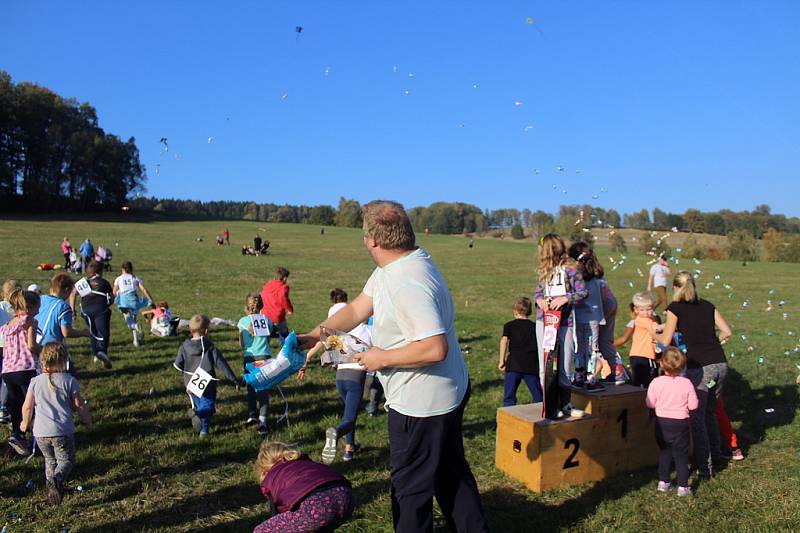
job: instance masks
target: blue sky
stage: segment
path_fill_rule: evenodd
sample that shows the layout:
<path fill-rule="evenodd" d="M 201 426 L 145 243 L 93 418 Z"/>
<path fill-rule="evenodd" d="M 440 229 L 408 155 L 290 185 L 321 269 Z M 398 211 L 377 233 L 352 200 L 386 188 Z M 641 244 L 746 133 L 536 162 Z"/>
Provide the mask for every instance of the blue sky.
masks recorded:
<path fill-rule="evenodd" d="M 800 188 L 800 1 L 586 1 L 518 2 L 306 2 L 302 1 L 202 2 L 17 1 L 0 6 L 0 65 L 17 81 L 32 81 L 95 106 L 105 131 L 136 139 L 148 174 L 148 195 L 203 199 L 229 199 L 298 204 L 336 203 L 340 195 L 364 201 L 380 197 L 398 200 L 409 206 L 441 201 L 466 201 L 484 208 L 515 207 L 555 211 L 560 203 L 589 203 L 626 212 L 645 207 L 681 212 L 688 208 L 741 210 L 766 202 L 777 212 L 800 216 Z M 161 155 L 160 137 L 169 139 L 169 153 Z"/>

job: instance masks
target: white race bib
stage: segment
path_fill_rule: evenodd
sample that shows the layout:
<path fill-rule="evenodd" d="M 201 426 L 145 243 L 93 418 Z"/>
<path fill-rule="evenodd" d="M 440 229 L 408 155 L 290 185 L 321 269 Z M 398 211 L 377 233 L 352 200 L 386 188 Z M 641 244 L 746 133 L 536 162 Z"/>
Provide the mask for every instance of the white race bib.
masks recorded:
<path fill-rule="evenodd" d="M 270 335 L 269 320 L 264 316 L 260 314 L 254 314 L 250 316 L 252 322 L 253 330 L 253 337 L 269 337 Z"/>
<path fill-rule="evenodd" d="M 555 348 L 558 332 L 557 328 L 553 326 L 549 325 L 544 327 L 543 342 L 543 349 L 546 351 L 551 351 Z"/>
<path fill-rule="evenodd" d="M 92 291 L 91 287 L 89 283 L 86 278 L 82 278 L 75 283 L 75 287 L 79 295 L 82 297 L 88 296 Z"/>
<path fill-rule="evenodd" d="M 190 377 L 189 383 L 186 388 L 187 392 L 198 397 L 202 397 L 208 386 L 214 378 L 199 366 Z"/>

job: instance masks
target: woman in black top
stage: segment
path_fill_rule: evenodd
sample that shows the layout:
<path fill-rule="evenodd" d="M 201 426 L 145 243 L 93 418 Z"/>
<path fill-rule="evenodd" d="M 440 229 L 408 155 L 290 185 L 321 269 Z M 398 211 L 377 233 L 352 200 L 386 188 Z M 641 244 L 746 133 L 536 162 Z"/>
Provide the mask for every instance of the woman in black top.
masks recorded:
<path fill-rule="evenodd" d="M 662 326 L 654 324 L 652 332 L 657 341 L 666 345 L 670 344 L 676 331 L 682 333 L 687 350 L 687 361 L 686 376 L 695 386 L 699 402 L 698 408 L 690 413 L 694 446 L 695 464 L 702 478 L 712 476 L 712 465 L 721 459 L 720 438 L 716 413 L 716 402 L 722 390 L 728 369 L 726 358 L 721 345 L 731 336 L 731 328 L 713 304 L 698 297 L 693 277 L 688 271 L 680 271 L 673 281 L 673 301 L 667 308 L 667 323 Z"/>

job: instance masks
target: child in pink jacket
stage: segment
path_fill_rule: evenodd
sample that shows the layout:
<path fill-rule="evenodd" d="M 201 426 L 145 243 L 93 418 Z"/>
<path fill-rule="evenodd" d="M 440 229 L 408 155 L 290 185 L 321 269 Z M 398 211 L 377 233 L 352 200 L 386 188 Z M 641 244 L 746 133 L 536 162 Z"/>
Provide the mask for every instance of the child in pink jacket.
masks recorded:
<path fill-rule="evenodd" d="M 656 419 L 655 427 L 657 442 L 661 451 L 658 470 L 659 475 L 658 492 L 668 492 L 672 488 L 670 481 L 673 462 L 677 472 L 677 496 L 692 496 L 692 490 L 688 484 L 689 473 L 688 458 L 690 428 L 689 411 L 697 409 L 698 401 L 694 387 L 689 379 L 679 376 L 686 364 L 686 357 L 677 347 L 669 347 L 662 355 L 660 366 L 665 375 L 655 378 L 649 385 L 646 400 L 647 407 L 655 409 Z"/>

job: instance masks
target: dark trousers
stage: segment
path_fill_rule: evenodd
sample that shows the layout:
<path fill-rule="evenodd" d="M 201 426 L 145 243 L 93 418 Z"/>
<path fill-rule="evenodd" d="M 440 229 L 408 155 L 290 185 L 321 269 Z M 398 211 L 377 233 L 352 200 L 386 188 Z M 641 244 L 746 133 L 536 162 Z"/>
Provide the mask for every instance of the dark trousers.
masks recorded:
<path fill-rule="evenodd" d="M 391 466 L 391 494 L 394 531 L 401 533 L 433 532 L 432 500 L 435 495 L 450 530 L 461 532 L 488 532 L 476 481 L 465 458 L 462 437 L 462 425 L 463 413 L 470 394 L 469 388 L 462 402 L 454 411 L 441 415 L 423 418 L 407 416 L 389 409 L 388 423 Z"/>
<path fill-rule="evenodd" d="M 632 373 L 632 385 L 644 388 L 648 388 L 651 381 L 657 377 L 657 366 L 654 360 L 644 357 L 630 355 L 630 361 Z"/>
<path fill-rule="evenodd" d="M 521 382 L 524 381 L 528 388 L 531 394 L 533 403 L 538 403 L 542 401 L 542 394 L 538 371 L 534 374 L 522 373 L 520 372 L 506 371 L 504 378 L 504 393 L 503 406 L 512 406 L 517 404 L 516 393 Z"/>
<path fill-rule="evenodd" d="M 246 390 L 246 397 L 248 413 L 248 418 L 263 417 L 268 417 L 269 399 L 268 390 L 256 391 L 251 385 L 247 385 Z M 246 366 L 247 363 L 251 363 L 256 361 L 256 358 L 248 356 L 244 358 L 244 374 L 248 373 Z"/>
<path fill-rule="evenodd" d="M 355 441 L 355 426 L 359 408 L 362 398 L 365 379 L 365 372 L 359 380 L 336 380 L 336 386 L 344 405 L 344 410 L 342 418 L 339 424 L 336 428 L 338 437 L 344 435 L 346 444 L 353 445 Z"/>
<path fill-rule="evenodd" d="M 68 253 L 64 253 L 64 270 L 68 272 L 69 272 L 70 266 L 70 254 Z"/>
<path fill-rule="evenodd" d="M 30 382 L 36 375 L 36 370 L 28 370 L 15 372 L 3 373 L 2 378 L 7 391 L 7 409 L 11 418 L 12 428 L 12 435 L 20 437 L 20 426 L 22 419 L 22 409 Z"/>
<path fill-rule="evenodd" d="M 7 399 L 7 390 L 3 383 L 2 379 L 0 379 L 0 410 L 5 411 L 6 407 Z M 3 354 L 3 348 L 0 348 L 0 368 L 2 368 Z"/>
<path fill-rule="evenodd" d="M 673 465 L 674 464 L 677 475 L 677 483 L 679 487 L 687 487 L 689 475 L 689 446 L 690 424 L 689 419 L 676 419 L 656 417 L 655 427 L 657 443 L 660 449 L 658 472 L 660 481 L 669 482 Z"/>
<path fill-rule="evenodd" d="M 107 354 L 110 341 L 110 329 L 111 309 L 107 307 L 103 308 L 84 308 L 82 314 L 90 332 L 90 341 L 93 355 L 102 352 Z"/>

